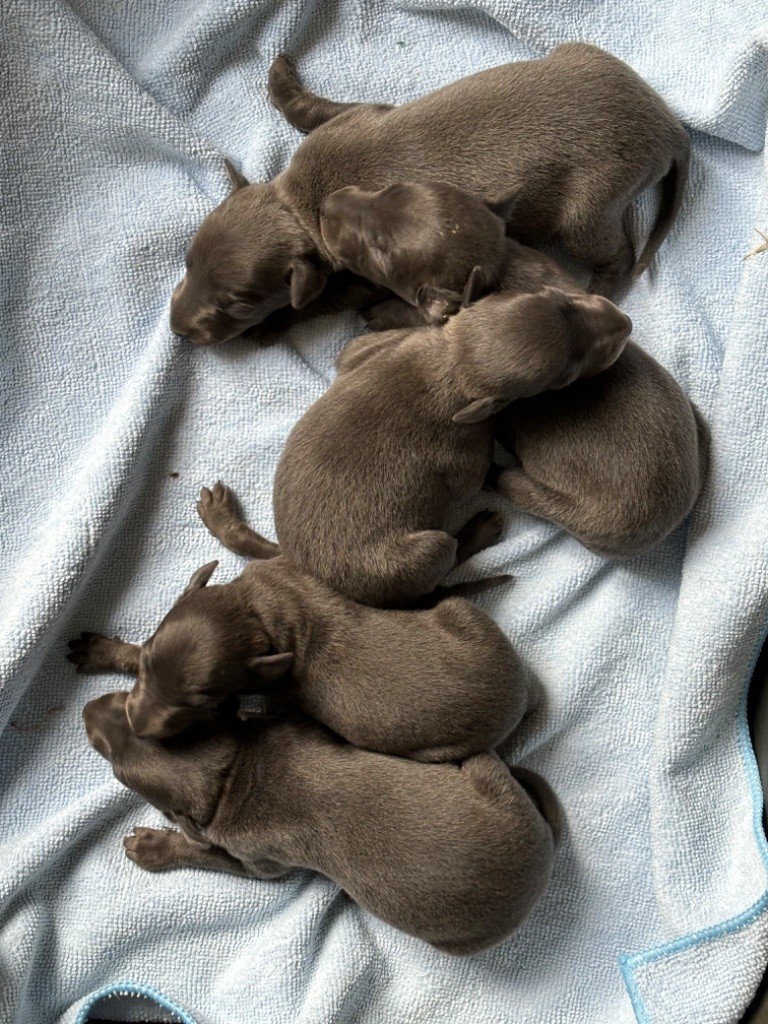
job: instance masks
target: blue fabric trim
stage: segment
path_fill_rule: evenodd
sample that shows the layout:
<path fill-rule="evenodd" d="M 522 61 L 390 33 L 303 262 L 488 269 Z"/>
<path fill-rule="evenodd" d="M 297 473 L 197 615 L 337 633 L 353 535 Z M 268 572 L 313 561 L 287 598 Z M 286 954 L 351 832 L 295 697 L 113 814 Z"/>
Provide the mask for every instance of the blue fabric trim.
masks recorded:
<path fill-rule="evenodd" d="M 97 1002 L 106 998 L 121 996 L 138 996 L 152 1000 L 162 1008 L 176 1014 L 182 1024 L 198 1024 L 195 1020 L 184 1010 L 161 993 L 152 987 L 129 982 L 120 982 L 105 986 L 89 996 L 77 1016 L 75 1024 L 87 1024 L 89 1012 Z"/>
<path fill-rule="evenodd" d="M 621 955 L 618 959 L 623 977 L 638 1024 L 653 1024 L 641 996 L 634 973 L 639 968 L 656 961 L 690 949 L 726 935 L 732 934 L 754 922 L 768 907 L 768 888 L 761 897 L 742 913 L 716 925 L 698 931 L 640 953 Z M 768 842 L 762 823 L 764 800 L 759 771 L 750 736 L 747 711 L 749 690 L 754 672 L 762 647 L 768 640 L 768 623 L 766 623 L 759 642 L 755 648 L 740 700 L 738 714 L 739 743 L 753 801 L 753 827 L 757 844 L 765 867 L 768 873 Z"/>

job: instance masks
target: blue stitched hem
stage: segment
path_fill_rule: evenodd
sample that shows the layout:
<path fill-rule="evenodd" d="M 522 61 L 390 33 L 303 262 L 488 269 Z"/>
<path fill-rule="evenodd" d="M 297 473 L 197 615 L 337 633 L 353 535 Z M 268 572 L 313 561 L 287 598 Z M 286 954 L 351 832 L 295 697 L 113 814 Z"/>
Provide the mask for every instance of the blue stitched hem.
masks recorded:
<path fill-rule="evenodd" d="M 104 999 L 121 996 L 137 996 L 151 1000 L 164 1009 L 177 1015 L 181 1024 L 196 1024 L 195 1020 L 184 1010 L 161 993 L 152 987 L 129 982 L 119 982 L 105 986 L 89 996 L 78 1014 L 75 1024 L 87 1024 L 89 1018 L 88 1014 L 95 1004 Z"/>
<path fill-rule="evenodd" d="M 638 1024 L 653 1024 L 640 994 L 635 974 L 637 969 L 659 960 L 736 932 L 754 922 L 768 907 L 768 888 L 747 910 L 725 921 L 637 954 L 622 954 L 618 959 L 622 974 Z M 768 869 L 768 843 L 762 824 L 764 799 L 758 767 L 750 737 L 747 712 L 749 691 L 755 669 L 762 647 L 768 640 L 768 622 L 764 627 L 761 638 L 754 651 L 739 705 L 738 718 L 739 745 L 753 800 L 753 827 L 757 844 L 767 873 Z"/>

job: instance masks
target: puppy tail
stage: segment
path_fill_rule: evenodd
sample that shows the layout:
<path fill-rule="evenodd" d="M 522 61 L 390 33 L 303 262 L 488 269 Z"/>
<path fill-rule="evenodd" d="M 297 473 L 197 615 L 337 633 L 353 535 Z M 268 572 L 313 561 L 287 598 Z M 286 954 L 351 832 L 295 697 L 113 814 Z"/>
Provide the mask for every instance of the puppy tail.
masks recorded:
<path fill-rule="evenodd" d="M 632 277 L 637 277 L 646 270 L 671 228 L 680 210 L 688 178 L 690 155 L 690 144 L 686 135 L 684 144 L 673 159 L 669 170 L 661 182 L 661 201 L 656 220 L 647 240 L 646 244 L 635 265 Z"/>
<path fill-rule="evenodd" d="M 512 765 L 509 769 L 511 775 L 521 785 L 551 829 L 556 846 L 561 838 L 563 826 L 563 817 L 560 803 L 550 785 L 539 775 L 531 770 Z"/>

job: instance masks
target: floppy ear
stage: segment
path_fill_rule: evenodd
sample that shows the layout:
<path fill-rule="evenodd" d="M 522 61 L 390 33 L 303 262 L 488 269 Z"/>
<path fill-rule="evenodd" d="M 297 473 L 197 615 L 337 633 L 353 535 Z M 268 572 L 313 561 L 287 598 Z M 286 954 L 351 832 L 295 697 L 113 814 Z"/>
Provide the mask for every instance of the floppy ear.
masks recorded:
<path fill-rule="evenodd" d="M 301 259 L 292 261 L 287 277 L 287 282 L 290 288 L 290 298 L 291 306 L 297 310 L 301 309 L 314 299 L 323 291 L 328 276 L 308 260 Z"/>
<path fill-rule="evenodd" d="M 509 221 L 519 200 L 524 185 L 521 183 L 514 187 L 511 191 L 506 194 L 487 204 L 491 211 L 501 218 L 505 223 Z"/>
<path fill-rule="evenodd" d="M 289 652 L 270 655 L 254 657 L 247 662 L 247 666 L 261 683 L 273 682 L 283 677 L 293 664 L 295 655 Z"/>
<path fill-rule="evenodd" d="M 509 399 L 498 399 L 487 397 L 471 402 L 452 417 L 453 423 L 464 424 L 472 424 L 481 422 L 493 416 L 509 404 Z"/>
<path fill-rule="evenodd" d="M 182 593 L 182 597 L 194 591 L 194 590 L 204 588 L 218 565 L 218 560 L 214 560 L 200 568 L 194 573 L 186 587 Z"/>
<path fill-rule="evenodd" d="M 467 279 L 461 298 L 461 307 L 466 308 L 473 302 L 478 299 L 488 284 L 485 273 L 480 265 L 473 267 Z"/>
<path fill-rule="evenodd" d="M 245 176 L 235 168 L 231 161 L 225 158 L 224 163 L 232 186 L 231 193 L 249 185 L 249 183 Z"/>
<path fill-rule="evenodd" d="M 430 323 L 442 323 L 461 309 L 462 297 L 459 293 L 446 289 L 437 288 L 430 285 L 423 285 L 418 288 L 416 295 L 416 305 L 424 320 Z"/>

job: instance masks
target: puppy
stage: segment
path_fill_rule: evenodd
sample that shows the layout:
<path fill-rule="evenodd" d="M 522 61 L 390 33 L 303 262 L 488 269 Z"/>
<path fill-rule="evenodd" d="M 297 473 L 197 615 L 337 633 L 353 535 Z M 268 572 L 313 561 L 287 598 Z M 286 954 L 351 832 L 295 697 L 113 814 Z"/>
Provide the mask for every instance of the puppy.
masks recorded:
<path fill-rule="evenodd" d="M 298 149 L 288 168 L 270 183 L 251 184 L 229 164 L 232 192 L 204 221 L 190 245 L 185 276 L 172 295 L 171 329 L 198 344 L 224 341 L 252 328 L 282 306 L 303 309 L 321 293 L 330 274 L 337 268 L 320 235 L 319 220 L 323 199 L 347 185 L 377 190 L 404 180 L 442 181 L 492 202 L 520 187 L 511 230 L 521 241 L 542 244 L 555 236 L 595 272 L 591 290 L 608 294 L 623 282 L 634 265 L 638 274 L 647 266 L 676 218 L 684 191 L 689 161 L 689 142 L 682 125 L 660 97 L 625 64 L 592 45 L 573 43 L 556 47 L 546 58 L 510 64 L 484 71 L 399 107 L 326 101 L 302 89 L 286 57 L 278 57 L 270 69 L 270 96 L 293 125 L 311 133 Z M 643 189 L 661 183 L 661 204 L 656 222 L 637 263 L 625 229 L 625 211 Z"/>
<path fill-rule="evenodd" d="M 515 207 L 516 193 L 500 204 L 488 204 L 444 183 L 403 182 L 391 188 L 375 191 L 352 188 L 341 189 L 326 200 L 319 220 L 324 242 L 337 264 L 397 295 L 369 303 L 362 312 L 372 330 L 386 330 L 441 322 L 491 290 L 510 295 L 534 292 L 551 285 L 568 293 L 585 294 L 577 282 L 549 257 L 504 235 L 504 217 Z M 396 195 L 396 212 L 391 200 Z"/>
<path fill-rule="evenodd" d="M 470 954 L 491 947 L 515 933 L 540 897 L 551 875 L 559 825 L 558 802 L 545 782 L 530 772 L 521 772 L 519 782 L 497 756 L 482 752 L 458 764 L 429 764 L 358 750 L 300 714 L 276 723 L 254 721 L 221 725 L 211 733 L 193 734 L 163 743 L 136 737 L 127 726 L 125 693 L 111 693 L 90 702 L 82 712 L 90 744 L 111 763 L 116 777 L 180 825 L 182 832 L 139 828 L 124 840 L 127 857 L 148 871 L 190 866 L 273 880 L 295 867 L 318 871 L 338 884 L 361 907 L 397 928 L 453 954 Z"/>
<path fill-rule="evenodd" d="M 700 415 L 668 372 L 655 360 L 630 341 L 620 358 L 602 374 L 510 404 L 496 419 L 496 437 L 517 459 L 519 464 L 505 471 L 495 470 L 490 480 L 516 507 L 559 524 L 594 552 L 611 557 L 639 554 L 663 540 L 689 513 L 700 491 L 706 472 L 709 433 Z M 398 218 L 390 217 L 385 193 L 348 192 L 329 226 L 321 219 L 330 246 L 356 271 L 395 291 L 405 301 L 391 300 L 370 309 L 370 326 L 383 328 L 449 316 L 492 284 L 503 295 L 521 295 L 552 284 L 572 296 L 585 295 L 575 279 L 544 254 L 507 238 L 504 259 L 496 261 L 492 275 L 472 262 L 484 245 L 496 243 L 501 222 L 482 202 L 444 185 L 408 183 L 400 187 Z M 445 225 L 453 220 L 464 225 L 466 260 L 456 251 L 444 269 L 441 254 L 446 241 Z M 453 290 L 464 272 L 467 287 Z M 411 278 L 410 290 L 401 284 Z"/>
<path fill-rule="evenodd" d="M 323 243 L 337 267 L 343 267 L 391 291 L 419 311 L 428 322 L 442 322 L 455 308 L 446 310 L 442 292 L 463 292 L 470 279 L 465 305 L 498 283 L 501 270 L 509 263 L 505 221 L 514 207 L 519 189 L 499 204 L 488 204 L 444 183 L 402 182 L 374 192 L 351 186 L 338 190 L 322 201 L 320 227 Z M 395 327 L 419 324 L 419 316 L 391 323 Z M 371 314 L 381 307 L 371 305 Z"/>
<path fill-rule="evenodd" d="M 519 723 L 528 705 L 525 674 L 507 638 L 489 617 L 464 599 L 449 598 L 430 611 L 379 611 L 341 597 L 324 584 L 293 568 L 283 556 L 267 561 L 252 561 L 240 577 L 228 584 L 205 587 L 216 562 L 199 571 L 153 635 L 142 647 L 89 633 L 72 642 L 69 659 L 82 671 L 125 670 L 139 676 L 127 702 L 127 717 L 135 734 L 162 739 L 214 716 L 219 705 L 235 694 L 259 692 L 284 697 L 343 738 L 361 748 L 430 762 L 460 760 L 499 744 Z M 220 484 L 201 491 L 201 516 L 212 533 L 241 554 L 248 554 L 247 527 L 236 518 L 231 492 Z"/>
<path fill-rule="evenodd" d="M 353 339 L 338 359 L 338 378 L 292 429 L 277 468 L 274 489 L 274 515 L 280 550 L 294 566 L 313 575 L 354 600 L 380 607 L 409 604 L 433 590 L 456 565 L 496 539 L 500 528 L 499 518 L 483 512 L 454 536 L 447 532 L 450 504 L 481 489 L 491 464 L 495 414 L 508 403 L 603 371 L 620 356 L 632 322 L 605 298 L 583 295 L 570 297 L 555 288 L 517 297 L 489 295 L 440 325 Z"/>

